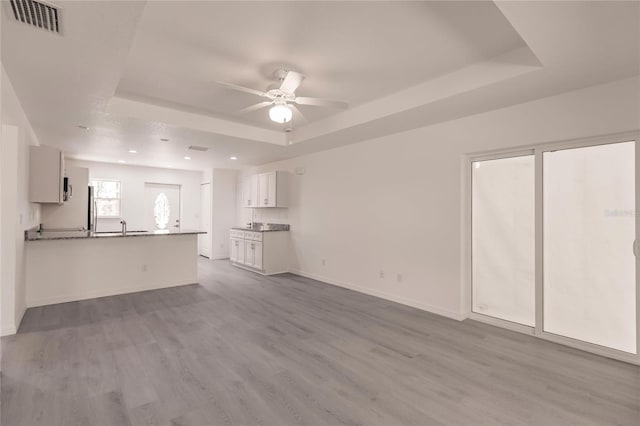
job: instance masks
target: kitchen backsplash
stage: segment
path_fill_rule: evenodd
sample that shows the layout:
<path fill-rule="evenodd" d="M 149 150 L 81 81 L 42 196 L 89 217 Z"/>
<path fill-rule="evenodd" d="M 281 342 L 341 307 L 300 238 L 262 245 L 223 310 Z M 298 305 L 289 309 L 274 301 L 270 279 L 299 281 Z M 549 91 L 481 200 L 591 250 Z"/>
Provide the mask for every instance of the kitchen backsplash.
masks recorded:
<path fill-rule="evenodd" d="M 252 221 L 251 216 L 251 211 L 254 210 L 253 219 L 254 222 L 284 224 L 289 224 L 288 209 L 286 208 L 258 208 L 254 209 L 246 208 L 242 208 L 242 217 L 243 219 L 239 225 L 244 225 Z"/>

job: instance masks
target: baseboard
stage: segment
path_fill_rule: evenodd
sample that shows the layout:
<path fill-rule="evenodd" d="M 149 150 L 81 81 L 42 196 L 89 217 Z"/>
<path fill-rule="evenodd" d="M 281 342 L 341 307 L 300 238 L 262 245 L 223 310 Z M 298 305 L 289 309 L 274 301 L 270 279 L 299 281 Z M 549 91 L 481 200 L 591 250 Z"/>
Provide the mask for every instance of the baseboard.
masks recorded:
<path fill-rule="evenodd" d="M 33 307 L 84 300 L 118 295 L 167 288 L 194 284 L 198 281 L 189 280 L 184 282 L 172 283 L 164 285 L 155 285 L 110 289 L 99 291 L 64 295 L 53 297 L 36 299 L 27 301 L 27 307 Z"/>
<path fill-rule="evenodd" d="M 4 326 L 0 329 L 0 336 L 3 336 L 2 337 L 16 334 L 23 317 L 26 311 L 26 307 L 19 310 L 15 323 L 7 326 L 2 325 Z"/>
<path fill-rule="evenodd" d="M 238 268 L 253 272 L 264 276 L 268 276 L 286 273 L 290 272 L 287 270 L 267 272 L 249 267 L 235 262 L 231 261 L 231 265 Z"/>
<path fill-rule="evenodd" d="M 13 325 L 8 326 L 4 327 L 4 325 L 0 330 L 0 336 L 4 337 L 5 336 L 13 335 L 17 333 L 17 330 L 15 324 Z"/>
<path fill-rule="evenodd" d="M 290 273 L 340 287 L 349 289 L 354 291 L 397 303 L 419 309 L 431 313 L 460 321 L 466 319 L 467 315 L 463 313 L 446 309 L 432 305 L 424 304 L 402 297 L 370 289 L 350 283 L 335 280 L 318 275 L 296 270 L 289 270 Z"/>

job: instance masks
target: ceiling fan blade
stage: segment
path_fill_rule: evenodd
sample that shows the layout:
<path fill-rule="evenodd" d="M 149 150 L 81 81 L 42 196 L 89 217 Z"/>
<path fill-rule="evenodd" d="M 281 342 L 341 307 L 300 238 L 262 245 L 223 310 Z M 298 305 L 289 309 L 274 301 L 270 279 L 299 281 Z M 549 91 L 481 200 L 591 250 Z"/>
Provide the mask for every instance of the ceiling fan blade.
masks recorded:
<path fill-rule="evenodd" d="M 297 123 L 304 124 L 308 124 L 308 120 L 306 118 L 298 108 L 293 104 L 288 104 L 287 106 L 293 111 L 294 115 L 293 120 Z"/>
<path fill-rule="evenodd" d="M 288 94 L 293 94 L 300 84 L 304 80 L 305 76 L 299 73 L 292 71 L 288 71 L 280 87 L 281 91 Z"/>
<path fill-rule="evenodd" d="M 259 103 L 245 108 L 237 112 L 240 113 L 246 113 L 254 111 L 268 106 L 272 104 L 274 102 L 272 101 L 266 101 Z"/>
<path fill-rule="evenodd" d="M 327 99 L 308 97 L 295 97 L 294 102 L 300 105 L 321 106 L 326 107 L 330 107 L 344 109 L 348 108 L 348 103 L 343 101 Z"/>
<path fill-rule="evenodd" d="M 215 83 L 237 91 L 241 91 L 247 93 L 252 94 L 263 97 L 267 97 L 267 94 L 258 90 L 253 89 L 240 86 L 230 83 L 218 81 L 215 81 Z"/>

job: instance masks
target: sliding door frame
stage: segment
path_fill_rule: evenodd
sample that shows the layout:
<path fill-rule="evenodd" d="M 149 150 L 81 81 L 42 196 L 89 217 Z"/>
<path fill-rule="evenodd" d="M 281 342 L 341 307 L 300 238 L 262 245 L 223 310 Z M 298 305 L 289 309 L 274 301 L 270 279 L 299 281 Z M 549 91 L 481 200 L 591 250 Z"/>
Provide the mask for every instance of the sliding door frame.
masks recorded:
<path fill-rule="evenodd" d="M 544 251 L 543 226 L 543 152 L 635 141 L 635 240 L 640 242 L 640 131 L 633 131 L 608 135 L 539 144 L 509 149 L 467 154 L 463 158 L 463 177 L 462 250 L 463 265 L 462 276 L 463 284 L 462 301 L 467 318 L 518 332 L 532 335 L 538 338 L 618 360 L 640 365 L 640 256 L 635 256 L 636 312 L 636 355 L 622 351 L 544 331 L 543 302 L 543 274 L 544 268 L 543 257 Z M 472 170 L 474 162 L 531 155 L 534 154 L 535 186 L 535 326 L 532 327 L 474 312 L 472 302 L 472 261 Z"/>

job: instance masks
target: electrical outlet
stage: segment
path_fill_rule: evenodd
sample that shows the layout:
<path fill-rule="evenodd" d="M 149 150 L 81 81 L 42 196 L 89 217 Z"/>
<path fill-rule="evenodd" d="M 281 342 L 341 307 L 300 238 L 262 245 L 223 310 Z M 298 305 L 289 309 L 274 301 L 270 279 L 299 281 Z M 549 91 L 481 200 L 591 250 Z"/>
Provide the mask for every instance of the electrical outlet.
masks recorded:
<path fill-rule="evenodd" d="M 326 265 L 326 259 L 322 259 L 322 260 L 321 262 L 323 267 L 327 266 Z"/>
<path fill-rule="evenodd" d="M 379 275 L 379 276 L 382 280 L 385 276 L 385 274 L 384 270 L 380 270 Z"/>
<path fill-rule="evenodd" d="M 142 264 L 142 272 L 147 272 L 147 266 L 146 264 Z"/>
<path fill-rule="evenodd" d="M 403 278 L 402 274 L 398 273 L 397 276 L 397 282 L 399 282 L 399 283 L 403 281 Z"/>

